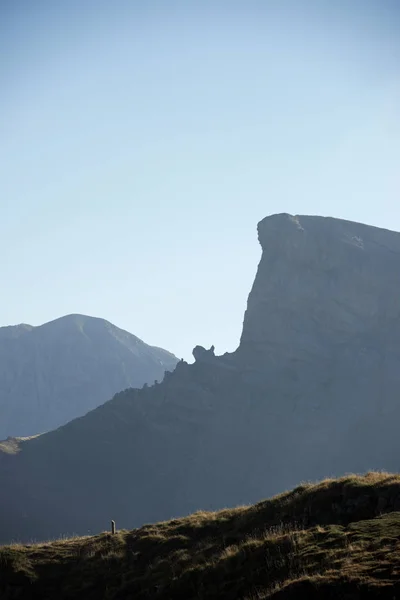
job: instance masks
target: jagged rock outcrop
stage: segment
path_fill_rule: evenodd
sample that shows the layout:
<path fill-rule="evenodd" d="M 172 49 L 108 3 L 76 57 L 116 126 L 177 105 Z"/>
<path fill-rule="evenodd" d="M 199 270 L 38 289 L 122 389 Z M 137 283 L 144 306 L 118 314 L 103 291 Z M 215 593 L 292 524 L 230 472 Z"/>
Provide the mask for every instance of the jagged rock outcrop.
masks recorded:
<path fill-rule="evenodd" d="M 193 349 L 192 353 L 196 361 L 206 361 L 211 360 L 216 357 L 215 356 L 215 347 L 211 346 L 209 350 L 207 350 L 203 347 L 198 345 Z"/>
<path fill-rule="evenodd" d="M 147 345 L 137 337 L 116 327 L 105 320 L 81 315 L 70 315 L 37 327 L 22 325 L 0 328 L 0 440 L 10 436 L 27 436 L 53 429 L 83 415 L 108 400 L 117 392 L 130 387 L 141 387 L 144 383 L 162 379 L 166 370 L 173 370 L 178 359 L 167 351 Z"/>
<path fill-rule="evenodd" d="M 400 234 L 355 223 L 320 217 L 280 215 L 265 218 L 258 227 L 263 253 L 249 298 L 239 349 L 221 356 L 198 346 L 192 366 L 183 361 L 159 384 L 140 390 L 127 390 L 82 418 L 77 419 L 54 432 L 12 445 L 12 452 L 0 454 L 0 530 L 3 540 L 41 538 L 75 532 L 97 531 L 105 528 L 113 517 L 122 528 L 196 511 L 253 502 L 309 479 L 373 469 L 398 470 L 400 445 L 397 431 L 400 415 L 399 386 L 400 336 L 399 303 Z"/>

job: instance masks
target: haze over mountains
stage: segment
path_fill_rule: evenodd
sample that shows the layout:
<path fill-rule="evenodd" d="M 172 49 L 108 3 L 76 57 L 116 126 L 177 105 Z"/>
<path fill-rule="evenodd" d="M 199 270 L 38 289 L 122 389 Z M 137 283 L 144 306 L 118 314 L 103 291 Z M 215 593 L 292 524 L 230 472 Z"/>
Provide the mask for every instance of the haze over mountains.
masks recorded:
<path fill-rule="evenodd" d="M 400 234 L 357 223 L 329 218 L 280 214 L 265 218 L 257 227 L 263 253 L 249 298 L 239 347 L 234 353 L 217 356 L 201 347 L 194 348 L 195 364 L 178 363 L 173 373 L 166 374 L 163 383 L 147 388 L 126 390 L 92 412 L 52 432 L 14 446 L 4 446 L 0 458 L 0 541 L 41 539 L 65 534 L 95 532 L 106 528 L 111 517 L 125 529 L 201 509 L 213 509 L 256 501 L 297 484 L 301 480 L 375 469 L 398 471 L 400 444 L 397 433 L 400 410 L 399 392 L 400 280 Z"/>
<path fill-rule="evenodd" d="M 108 400 L 117 392 L 130 387 L 141 387 L 146 383 L 162 380 L 165 371 L 174 369 L 178 359 L 172 354 L 162 349 L 145 344 L 142 340 L 102 319 L 75 314 L 66 316 L 37 327 L 24 324 L 0 328 L 0 440 L 10 436 L 29 436 L 56 428 L 75 418 L 83 415 Z"/>

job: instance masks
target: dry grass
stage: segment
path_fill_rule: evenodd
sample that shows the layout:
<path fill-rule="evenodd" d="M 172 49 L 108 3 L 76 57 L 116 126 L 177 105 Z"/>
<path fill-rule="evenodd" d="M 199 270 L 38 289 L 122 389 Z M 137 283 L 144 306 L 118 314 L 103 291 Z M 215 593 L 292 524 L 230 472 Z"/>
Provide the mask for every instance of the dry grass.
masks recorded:
<path fill-rule="evenodd" d="M 10 437 L 5 440 L 0 441 L 0 453 L 2 452 L 6 454 L 17 454 L 21 449 L 21 443 L 38 437 L 42 434 L 37 434 L 32 436 L 26 437 Z"/>
<path fill-rule="evenodd" d="M 3 600 L 28 598 L 53 599 L 170 599 L 246 599 L 251 600 L 297 598 L 396 598 L 400 591 L 400 513 L 394 509 L 400 498 L 400 476 L 383 473 L 370 473 L 363 477 L 353 475 L 300 486 L 296 489 L 250 507 L 244 507 L 212 513 L 198 512 L 189 517 L 146 526 L 134 531 L 57 541 L 28 546 L 16 545 L 0 548 L 0 595 Z"/>

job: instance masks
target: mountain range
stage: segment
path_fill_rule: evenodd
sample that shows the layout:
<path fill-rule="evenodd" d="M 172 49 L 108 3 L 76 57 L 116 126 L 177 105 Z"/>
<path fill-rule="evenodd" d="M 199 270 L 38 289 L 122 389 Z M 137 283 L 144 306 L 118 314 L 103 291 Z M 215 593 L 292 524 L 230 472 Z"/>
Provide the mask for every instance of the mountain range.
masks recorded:
<path fill-rule="evenodd" d="M 179 362 L 172 373 L 167 372 L 162 382 L 143 389 L 129 389 L 115 395 L 112 400 L 60 428 L 30 440 L 3 444 L 0 454 L 0 541 L 42 539 L 64 535 L 103 531 L 112 518 L 125 529 L 203 509 L 209 510 L 255 502 L 291 487 L 301 481 L 373 469 L 399 471 L 399 444 L 397 431 L 400 412 L 398 393 L 400 382 L 400 313 L 399 296 L 400 233 L 333 218 L 279 214 L 262 220 L 257 229 L 263 253 L 247 305 L 240 344 L 235 352 L 216 357 L 213 348 L 194 347 L 194 364 Z"/>
<path fill-rule="evenodd" d="M 174 369 L 178 359 L 172 354 L 162 349 L 145 344 L 142 340 L 102 319 L 73 314 L 63 317 L 36 327 L 24 324 L 0 328 L 0 440 L 10 436 L 30 436 L 54 429 L 90 411 L 111 398 L 115 393 L 130 387 L 141 388 L 144 384 L 162 380 L 165 371 Z"/>

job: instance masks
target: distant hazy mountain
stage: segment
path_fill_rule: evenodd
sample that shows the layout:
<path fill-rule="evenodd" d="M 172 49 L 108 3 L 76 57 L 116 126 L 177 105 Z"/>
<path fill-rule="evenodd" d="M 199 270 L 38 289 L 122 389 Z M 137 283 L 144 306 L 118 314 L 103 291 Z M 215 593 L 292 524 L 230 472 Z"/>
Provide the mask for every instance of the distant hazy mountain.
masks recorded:
<path fill-rule="evenodd" d="M 258 231 L 263 253 L 249 298 L 239 347 L 234 353 L 217 356 L 201 347 L 194 348 L 195 363 L 179 362 L 173 373 L 167 373 L 162 383 L 148 388 L 126 390 L 78 420 L 31 440 L 0 445 L 0 536 L 1 540 L 43 538 L 65 534 L 95 532 L 108 528 L 110 519 L 116 519 L 118 527 L 126 528 L 195 511 L 250 503 L 292 487 L 301 481 L 373 469 L 399 471 L 400 373 L 400 233 L 336 219 L 282 214 L 269 217 L 259 223 Z"/>
<path fill-rule="evenodd" d="M 117 392 L 130 387 L 142 387 L 144 383 L 152 383 L 162 380 L 166 370 L 174 370 L 178 358 L 165 350 L 145 344 L 142 340 L 102 319 L 79 315 L 69 315 L 37 327 L 24 324 L 0 328 L 0 440 L 10 436 L 27 436 L 56 428 L 76 417 L 81 416 L 108 400 Z"/>

